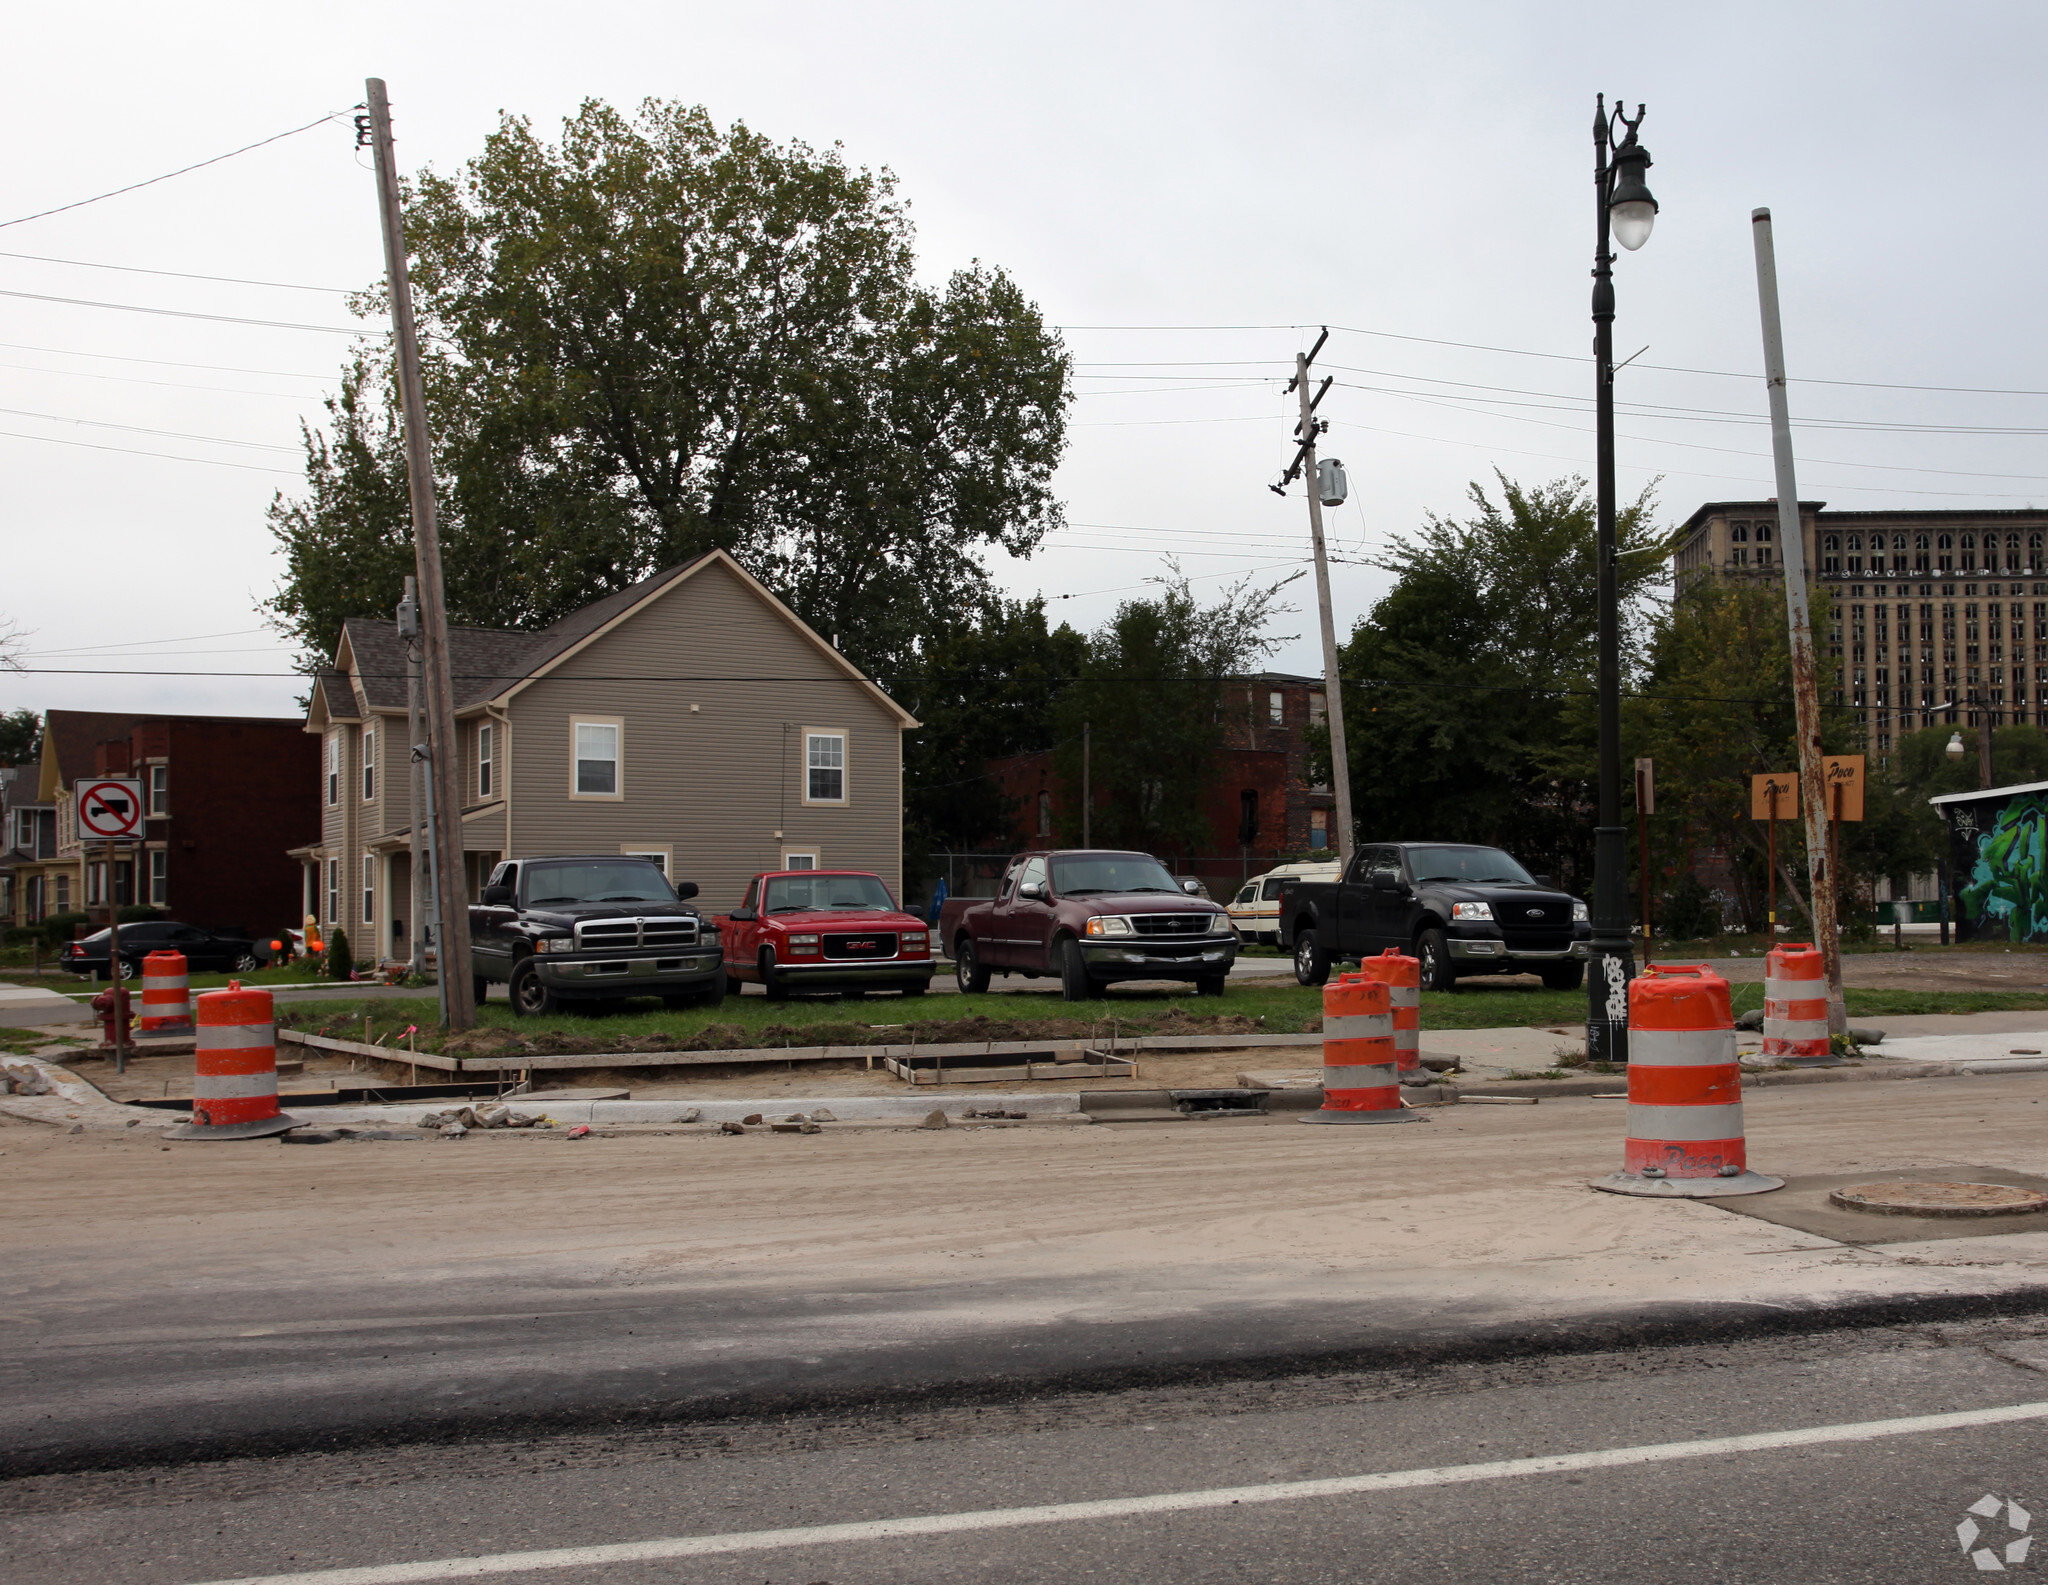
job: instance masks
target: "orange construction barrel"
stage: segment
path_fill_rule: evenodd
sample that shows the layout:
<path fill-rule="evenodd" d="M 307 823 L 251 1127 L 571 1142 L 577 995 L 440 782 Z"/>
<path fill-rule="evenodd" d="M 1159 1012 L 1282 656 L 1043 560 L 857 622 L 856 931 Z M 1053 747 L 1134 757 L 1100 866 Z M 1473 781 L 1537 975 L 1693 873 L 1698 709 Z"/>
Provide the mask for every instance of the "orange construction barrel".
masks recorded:
<path fill-rule="evenodd" d="M 1630 982 L 1627 1132 L 1622 1170 L 1592 1185 L 1611 1192 L 1664 1197 L 1711 1197 L 1764 1192 L 1782 1187 L 1784 1180 L 1748 1171 L 1740 1089 L 1740 1076 L 1728 982 L 1704 966 L 1655 965 Z"/>
<path fill-rule="evenodd" d="M 1765 1006 L 1763 1024 L 1763 1053 L 1765 1060 L 1801 1066 L 1831 1066 L 1840 1064 L 1832 1051 L 1823 955 L 1811 943 L 1787 943 L 1773 947 L 1766 955 Z"/>
<path fill-rule="evenodd" d="M 144 1036 L 192 1033 L 194 1026 L 187 959 L 175 950 L 157 950 L 147 954 L 142 965 L 142 1007 L 137 1031 Z"/>
<path fill-rule="evenodd" d="M 1344 975 L 1324 985 L 1323 1050 L 1323 1107 L 1301 1119 L 1311 1123 L 1394 1123 L 1420 1120 L 1418 1114 L 1403 1107 L 1399 1094 L 1394 1021 L 1388 984 L 1361 973 Z"/>
<path fill-rule="evenodd" d="M 270 990 L 244 990 L 234 981 L 227 990 L 201 994 L 198 1003 L 192 1121 L 167 1131 L 165 1137 L 222 1140 L 269 1137 L 300 1126 L 300 1120 L 280 1112 L 278 1105 L 273 999 Z"/>
<path fill-rule="evenodd" d="M 1361 960 L 1360 972 L 1368 978 L 1380 980 L 1389 987 L 1393 1026 L 1394 1047 L 1399 1083 L 1420 1086 L 1433 1082 L 1433 1075 L 1422 1068 L 1419 1055 L 1420 983 L 1420 960 L 1389 947 L 1381 954 Z"/>

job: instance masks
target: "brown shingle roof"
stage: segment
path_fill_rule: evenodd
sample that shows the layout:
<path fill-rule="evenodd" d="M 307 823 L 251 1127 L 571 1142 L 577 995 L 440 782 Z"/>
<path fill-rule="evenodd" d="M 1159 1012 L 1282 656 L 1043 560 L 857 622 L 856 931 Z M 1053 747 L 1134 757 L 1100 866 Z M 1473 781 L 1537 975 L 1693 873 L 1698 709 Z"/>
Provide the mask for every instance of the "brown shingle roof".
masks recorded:
<path fill-rule="evenodd" d="M 55 750 L 62 784 L 68 786 L 79 777 L 93 775 L 94 750 L 103 742 L 127 736 L 135 725 L 147 720 L 164 718 L 134 713 L 91 712 L 51 709 L 45 714 L 45 733 Z"/>

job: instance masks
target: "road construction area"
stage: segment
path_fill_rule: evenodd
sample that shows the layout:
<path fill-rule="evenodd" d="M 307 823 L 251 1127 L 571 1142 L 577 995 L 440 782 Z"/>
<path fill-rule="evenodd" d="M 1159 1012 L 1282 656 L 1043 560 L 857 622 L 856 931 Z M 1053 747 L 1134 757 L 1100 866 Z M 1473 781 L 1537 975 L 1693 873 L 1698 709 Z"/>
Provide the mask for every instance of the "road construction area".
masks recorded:
<path fill-rule="evenodd" d="M 1683 1532 L 1689 1572 L 1730 1580 L 1935 1578 L 1972 1565 L 1955 1528 L 1988 1492 L 2037 1512 L 2048 1431 L 2048 1212 L 1975 1223 L 1860 1214 L 1832 1206 L 1830 1188 L 1909 1175 L 2041 1185 L 2048 1177 L 2048 1072 L 1759 1086 L 1745 1100 L 1751 1165 L 1789 1180 L 1778 1193 L 1708 1203 L 1613 1197 L 1589 1186 L 1619 1166 L 1625 1106 L 1585 1095 L 1424 1108 L 1402 1126 L 1302 1127 L 1297 1113 L 1121 1122 L 1098 1116 L 730 1134 L 701 1127 L 491 1131 L 327 1143 L 171 1142 L 106 1102 L 42 1096 L 0 1120 L 0 1476 L 10 1580 L 163 1582 L 474 1577 L 641 1581 L 1158 1580 L 1639 1579 L 1675 1573 L 1642 1561 Z"/>

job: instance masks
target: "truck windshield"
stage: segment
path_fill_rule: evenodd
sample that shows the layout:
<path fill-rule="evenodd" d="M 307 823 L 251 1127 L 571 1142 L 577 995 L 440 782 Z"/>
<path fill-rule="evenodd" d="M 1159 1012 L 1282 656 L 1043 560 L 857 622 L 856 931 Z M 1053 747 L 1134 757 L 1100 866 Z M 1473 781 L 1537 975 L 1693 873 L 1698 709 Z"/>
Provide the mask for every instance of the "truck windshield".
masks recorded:
<path fill-rule="evenodd" d="M 1416 847 L 1407 849 L 1407 858 L 1416 884 L 1434 881 L 1535 885 L 1529 873 L 1507 854 L 1497 849 L 1473 847 Z"/>
<path fill-rule="evenodd" d="M 645 861 L 623 860 L 551 864 L 528 864 L 524 873 L 528 906 L 610 902 L 674 903 L 678 899 L 659 869 Z"/>
<path fill-rule="evenodd" d="M 1181 887 L 1158 860 L 1148 855 L 1133 853 L 1091 853 L 1053 857 L 1051 864 L 1052 887 L 1058 895 L 1070 897 L 1102 893 L 1181 892 Z"/>
<path fill-rule="evenodd" d="M 788 911 L 894 911 L 894 904 L 886 887 L 877 876 L 856 874 L 844 875 L 823 874 L 810 876 L 774 878 L 767 883 L 764 912 L 770 914 Z"/>

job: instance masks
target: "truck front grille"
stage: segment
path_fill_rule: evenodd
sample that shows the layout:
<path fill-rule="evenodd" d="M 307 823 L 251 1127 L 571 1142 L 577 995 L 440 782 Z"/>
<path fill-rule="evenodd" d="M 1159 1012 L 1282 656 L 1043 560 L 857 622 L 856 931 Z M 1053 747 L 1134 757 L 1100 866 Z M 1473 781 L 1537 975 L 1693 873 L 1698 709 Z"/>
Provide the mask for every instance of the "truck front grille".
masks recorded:
<path fill-rule="evenodd" d="M 824 955 L 829 958 L 856 959 L 893 958 L 897 954 L 898 936 L 894 932 L 834 933 L 825 935 L 822 943 Z"/>
<path fill-rule="evenodd" d="M 695 947 L 699 934 L 698 920 L 688 917 L 659 917 L 646 919 L 622 918 L 580 921 L 575 928 L 576 947 L 580 951 L 614 948 L 622 949 Z"/>
<path fill-rule="evenodd" d="M 1134 934 L 1150 936 L 1189 936 L 1206 935 L 1211 932 L 1214 916 L 1208 913 L 1149 913 L 1130 915 Z"/>

